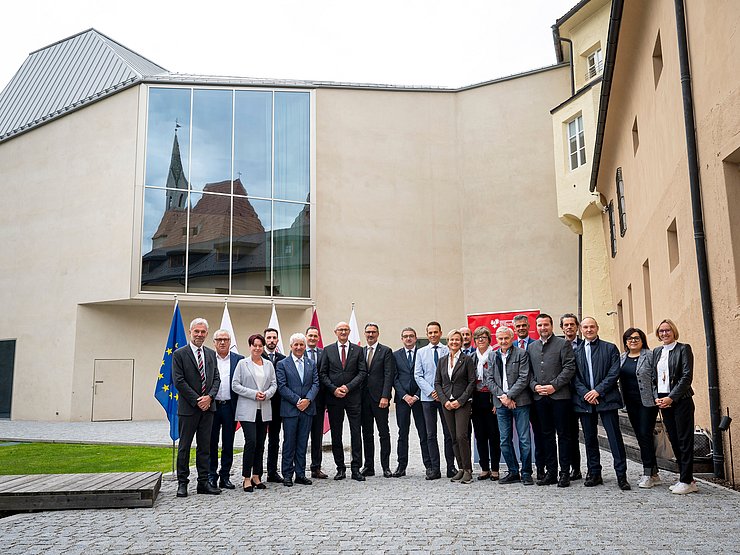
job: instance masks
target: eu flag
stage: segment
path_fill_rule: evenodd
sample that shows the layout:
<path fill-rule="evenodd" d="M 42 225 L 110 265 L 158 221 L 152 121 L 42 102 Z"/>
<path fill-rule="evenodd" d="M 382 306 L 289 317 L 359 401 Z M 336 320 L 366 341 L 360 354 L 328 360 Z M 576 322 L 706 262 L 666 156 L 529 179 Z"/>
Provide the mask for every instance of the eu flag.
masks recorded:
<path fill-rule="evenodd" d="M 173 441 L 177 441 L 179 435 L 177 408 L 178 394 L 172 379 L 172 360 L 174 351 L 187 344 L 187 338 L 178 304 L 176 304 L 166 345 L 160 367 L 154 395 L 166 412 L 170 425 L 170 435 Z"/>

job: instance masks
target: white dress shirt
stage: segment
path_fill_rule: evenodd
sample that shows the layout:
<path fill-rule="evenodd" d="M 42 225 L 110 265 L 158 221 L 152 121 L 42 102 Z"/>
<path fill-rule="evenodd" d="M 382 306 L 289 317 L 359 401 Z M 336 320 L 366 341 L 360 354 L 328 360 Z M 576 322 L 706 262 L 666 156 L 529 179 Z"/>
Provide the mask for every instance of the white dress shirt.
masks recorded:
<path fill-rule="evenodd" d="M 221 381 L 220 386 L 215 399 L 221 401 L 226 401 L 231 399 L 231 375 L 230 353 L 223 358 L 218 355 L 218 352 L 216 355 L 219 374 Z"/>

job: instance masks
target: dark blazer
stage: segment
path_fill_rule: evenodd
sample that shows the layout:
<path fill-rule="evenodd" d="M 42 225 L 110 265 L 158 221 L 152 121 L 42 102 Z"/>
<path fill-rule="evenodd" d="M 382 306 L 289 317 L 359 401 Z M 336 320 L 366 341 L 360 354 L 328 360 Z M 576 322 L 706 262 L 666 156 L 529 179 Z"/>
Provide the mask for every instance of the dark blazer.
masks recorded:
<path fill-rule="evenodd" d="M 319 369 L 319 375 L 320 383 L 325 386 L 330 394 L 327 394 L 327 404 L 339 404 L 360 402 L 361 392 L 367 376 L 367 372 L 363 349 L 358 345 L 348 342 L 345 368 L 342 367 L 339 346 L 336 342 L 324 348 Z M 335 390 L 342 385 L 347 385 L 349 391 L 348 395 L 341 399 L 334 396 Z"/>
<path fill-rule="evenodd" d="M 196 360 L 189 343 L 173 352 L 172 369 L 173 381 L 178 392 L 178 415 L 193 415 L 202 411 L 197 405 L 197 399 L 202 396 L 201 390 L 202 383 Z M 203 353 L 206 377 L 206 395 L 215 398 L 220 386 L 220 376 L 217 368 L 216 355 L 215 351 L 204 346 Z M 209 411 L 216 411 L 215 403 L 211 403 Z"/>
<path fill-rule="evenodd" d="M 462 352 L 453 370 L 451 379 L 448 372 L 449 354 L 444 355 L 438 362 L 435 378 L 435 390 L 442 405 L 451 400 L 457 400 L 461 406 L 470 401 L 477 379 L 476 367 L 471 358 Z"/>
<path fill-rule="evenodd" d="M 577 370 L 573 380 L 574 391 L 573 395 L 574 411 L 581 413 L 600 412 L 619 409 L 623 407 L 623 401 L 618 386 L 620 361 L 618 348 L 612 343 L 597 338 L 591 344 L 591 356 L 594 385 L 593 389 L 599 393 L 598 404 L 592 405 L 583 398 L 591 389 L 589 370 L 585 352 L 586 342 L 582 343 L 575 351 Z"/>
<path fill-rule="evenodd" d="M 395 393 L 394 398 L 396 403 L 403 401 L 404 395 L 408 395 L 420 397 L 420 389 L 414 378 L 414 372 L 417 349 L 414 346 L 411 365 L 409 366 L 405 347 L 393 352 L 395 362 L 396 372 L 394 378 L 394 387 Z"/>
<path fill-rule="evenodd" d="M 557 400 L 571 399 L 570 383 L 576 371 L 575 357 L 570 343 L 562 337 L 552 336 L 544 345 L 541 340 L 535 340 L 530 343 L 527 350 L 532 368 L 532 378 L 530 382 L 530 388 L 533 392 L 533 397 L 535 401 L 540 399 L 540 395 L 535 392 L 536 385 L 552 385 L 556 390 L 550 397 Z"/>
<path fill-rule="evenodd" d="M 636 376 L 642 404 L 646 407 L 656 407 L 655 401 L 657 398 L 657 384 L 656 380 L 657 374 L 654 365 L 654 359 L 652 350 L 642 348 L 637 361 Z M 620 354 L 620 367 L 623 366 L 628 354 L 627 352 Z"/>
<path fill-rule="evenodd" d="M 243 355 L 232 352 L 230 354 L 230 375 L 229 384 L 233 383 L 233 378 L 236 367 L 239 361 L 245 357 Z M 230 403 L 234 412 L 236 411 L 236 407 L 238 402 L 239 395 L 230 387 Z"/>
<path fill-rule="evenodd" d="M 670 390 L 669 396 L 674 402 L 695 395 L 691 386 L 693 378 L 693 364 L 694 360 L 692 350 L 690 344 L 677 343 L 669 355 L 668 362 Z M 655 375 L 656 391 L 657 389 L 657 365 L 660 358 L 663 347 L 662 345 L 655 348 L 653 352 L 654 358 Z"/>
<path fill-rule="evenodd" d="M 510 399 L 514 400 L 517 406 L 525 406 L 532 403 L 532 396 L 528 386 L 531 378 L 531 368 L 530 361 L 527 351 L 512 345 L 509 350 L 505 369 L 509 388 L 507 395 Z M 503 361 L 500 350 L 490 352 L 488 368 L 484 370 L 484 382 L 492 393 L 494 406 L 498 408 L 503 406 L 498 397 L 504 394 L 503 387 Z"/>
<path fill-rule="evenodd" d="M 391 348 L 376 342 L 373 358 L 367 372 L 366 390 L 370 398 L 375 404 L 379 404 L 381 397 L 390 400 L 391 396 L 391 391 L 396 371 L 394 357 Z M 368 347 L 363 348 L 363 355 L 367 361 L 367 353 Z"/>
<path fill-rule="evenodd" d="M 324 349 L 319 347 L 316 347 L 316 364 L 317 370 L 320 366 L 321 360 L 322 360 L 322 356 Z M 306 348 L 305 356 L 310 359 L 309 355 L 308 350 L 309 352 L 309 347 Z"/>
<path fill-rule="evenodd" d="M 304 355 L 304 373 L 303 380 L 301 380 L 292 357 L 286 357 L 278 363 L 276 373 L 277 386 L 281 396 L 280 414 L 284 417 L 293 417 L 298 416 L 302 413 L 311 416 L 316 415 L 316 408 L 314 402 L 319 390 L 318 370 L 313 361 Z M 296 405 L 300 399 L 307 399 L 311 402 L 305 411 L 300 411 Z"/>
<path fill-rule="evenodd" d="M 273 362 L 273 366 L 277 367 L 277 363 L 286 358 L 286 355 L 276 351 L 274 354 L 274 362 L 272 359 L 271 362 Z M 269 360 L 270 360 L 270 358 L 266 350 L 263 350 L 262 358 Z"/>

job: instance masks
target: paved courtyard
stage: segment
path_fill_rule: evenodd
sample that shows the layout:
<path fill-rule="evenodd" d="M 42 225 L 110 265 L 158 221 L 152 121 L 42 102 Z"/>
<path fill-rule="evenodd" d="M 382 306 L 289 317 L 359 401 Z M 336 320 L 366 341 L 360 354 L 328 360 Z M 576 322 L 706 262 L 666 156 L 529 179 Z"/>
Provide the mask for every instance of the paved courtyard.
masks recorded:
<path fill-rule="evenodd" d="M 368 478 L 367 482 L 314 480 L 314 485 L 289 488 L 269 483 L 267 490 L 248 494 L 239 489 L 216 496 L 196 495 L 193 481 L 187 499 L 175 498 L 176 482 L 165 480 L 154 509 L 62 511 L 15 515 L 0 520 L 0 551 L 4 554 L 131 553 L 150 554 L 211 552 L 216 553 L 461 553 L 490 552 L 633 553 L 665 551 L 675 553 L 740 553 L 740 494 L 701 481 L 699 494 L 684 496 L 671 495 L 667 487 L 677 476 L 663 471 L 664 485 L 648 491 L 635 488 L 641 465 L 630 463 L 629 474 L 634 490 L 625 493 L 617 488 L 607 452 L 602 452 L 605 486 L 587 489 L 579 481 L 569 488 L 505 485 L 489 481 L 460 485 L 444 480 L 425 482 L 417 444 L 412 443 L 411 465 L 405 479 Z M 0 421 L 1 439 L 109 440 L 114 437 L 125 443 L 168 443 L 166 422 L 84 423 L 37 423 Z M 331 471 L 331 453 L 325 452 L 324 470 Z M 238 482 L 237 469 L 231 475 Z M 240 456 L 234 466 L 240 468 Z"/>

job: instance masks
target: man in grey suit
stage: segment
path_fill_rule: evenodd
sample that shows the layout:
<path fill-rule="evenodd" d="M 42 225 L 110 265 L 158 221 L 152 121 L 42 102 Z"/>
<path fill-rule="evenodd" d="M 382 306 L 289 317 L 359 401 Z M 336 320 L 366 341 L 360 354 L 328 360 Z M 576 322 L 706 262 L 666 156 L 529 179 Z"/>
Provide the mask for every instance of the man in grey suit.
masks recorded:
<path fill-rule="evenodd" d="M 178 484 L 177 497 L 186 497 L 189 472 L 189 458 L 193 437 L 197 439 L 196 457 L 197 477 L 197 493 L 218 494 L 222 491 L 208 484 L 208 471 L 211 433 L 215 408 L 212 402 L 219 390 L 220 382 L 215 351 L 203 346 L 208 333 L 208 322 L 202 318 L 196 318 L 190 324 L 190 342 L 174 352 L 172 362 L 173 381 L 178 392 L 179 443 L 177 462 L 177 470 Z"/>
<path fill-rule="evenodd" d="M 390 457 L 391 447 L 389 423 L 389 404 L 395 372 L 395 360 L 390 348 L 378 342 L 379 334 L 379 326 L 373 322 L 366 324 L 364 331 L 367 343 L 364 352 L 368 375 L 366 384 L 363 392 L 362 407 L 362 429 L 365 465 L 360 471 L 366 477 L 375 475 L 374 458 L 375 449 L 374 438 L 374 425 L 377 426 L 380 443 L 380 459 L 384 477 L 389 478 L 393 476 L 390 467 Z"/>
<path fill-rule="evenodd" d="M 319 389 L 318 371 L 314 362 L 305 356 L 306 338 L 303 334 L 297 333 L 290 337 L 291 354 L 277 364 L 276 378 L 281 397 L 281 413 L 283 425 L 283 441 L 282 458 L 283 486 L 292 487 L 295 472 L 295 484 L 311 485 L 312 481 L 305 476 L 307 444 L 315 411 L 314 401 Z"/>
<path fill-rule="evenodd" d="M 533 485 L 532 472 L 530 426 L 529 415 L 532 399 L 529 387 L 531 368 L 527 351 L 512 345 L 515 333 L 509 327 L 501 326 L 496 330 L 496 337 L 499 349 L 490 353 L 489 360 L 493 357 L 493 361 L 484 371 L 484 382 L 492 393 L 500 434 L 501 451 L 507 464 L 508 474 L 499 480 L 500 485 L 521 481 L 523 485 Z M 513 444 L 513 428 L 514 424 L 517 431 L 521 464 L 520 470 Z"/>
<path fill-rule="evenodd" d="M 214 399 L 215 410 L 211 434 L 209 462 L 209 483 L 215 488 L 236 489 L 230 480 L 230 472 L 233 461 L 233 448 L 235 432 L 235 415 L 238 396 L 231 387 L 234 372 L 238 361 L 245 357 L 237 353 L 231 352 L 231 333 L 225 329 L 219 329 L 213 334 L 220 384 L 219 390 Z M 222 443 L 220 472 L 218 470 L 218 458 L 219 434 Z M 216 481 L 219 477 L 218 487 Z"/>
<path fill-rule="evenodd" d="M 569 430 L 572 407 L 570 384 L 576 370 L 574 354 L 570 344 L 565 338 L 553 336 L 553 320 L 549 315 L 542 313 L 537 316 L 537 329 L 541 339 L 529 344 L 528 351 L 533 371 L 530 386 L 534 394 L 534 407 L 538 414 L 541 430 L 546 472 L 542 479 L 537 481 L 537 485 L 549 485 L 558 483 L 558 487 L 568 487 L 570 483 Z M 558 477 L 558 460 L 560 464 L 560 473 Z"/>
<path fill-rule="evenodd" d="M 346 469 L 342 436 L 345 412 L 349 421 L 351 440 L 351 479 L 361 482 L 367 480 L 360 472 L 362 457 L 361 412 L 362 390 L 367 375 L 367 371 L 362 348 L 348 341 L 350 326 L 345 322 L 339 322 L 334 330 L 338 340 L 324 349 L 319 369 L 319 377 L 327 392 L 326 400 L 331 429 L 332 450 L 337 470 L 334 480 L 346 479 Z"/>

